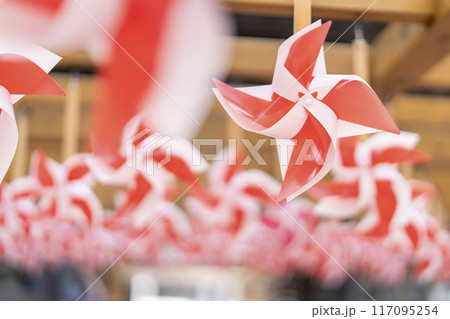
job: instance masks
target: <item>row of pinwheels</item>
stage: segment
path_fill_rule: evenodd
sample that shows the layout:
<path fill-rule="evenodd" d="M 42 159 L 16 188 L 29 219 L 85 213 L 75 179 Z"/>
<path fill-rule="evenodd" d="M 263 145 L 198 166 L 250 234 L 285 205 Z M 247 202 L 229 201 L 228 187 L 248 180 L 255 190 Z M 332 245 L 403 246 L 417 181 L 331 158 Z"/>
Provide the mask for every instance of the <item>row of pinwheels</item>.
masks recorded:
<path fill-rule="evenodd" d="M 319 201 L 315 204 L 306 198 L 299 198 L 285 204 L 275 201 L 281 184 L 261 170 L 244 170 L 238 165 L 230 165 L 227 160 L 237 154 L 227 154 L 210 165 L 194 166 L 191 160 L 197 150 L 185 139 L 172 139 L 163 145 L 156 143 L 151 151 L 138 152 L 159 136 L 147 131 L 135 144 L 137 160 L 157 168 L 150 174 L 128 164 L 124 153 L 116 154 L 118 161 L 112 165 L 91 154 L 77 154 L 60 165 L 39 152 L 33 154 L 30 175 L 2 185 L 0 204 L 0 256 L 4 262 L 35 271 L 45 266 L 69 262 L 96 270 L 104 269 L 120 257 L 122 262 L 170 266 L 192 264 L 243 265 L 277 276 L 298 273 L 310 276 L 325 284 L 336 284 L 346 279 L 347 273 L 363 275 L 386 284 L 400 283 L 411 268 L 418 279 L 425 281 L 450 279 L 446 264 L 450 257 L 450 236 L 426 210 L 435 189 L 426 183 L 406 180 L 398 171 L 400 163 L 425 161 L 429 157 L 414 148 L 418 136 L 407 132 L 395 138 L 382 133 L 374 135 L 361 144 L 350 138 L 339 140 L 337 164 L 333 168 L 335 178 L 311 189 L 308 194 Z M 94 190 L 101 184 L 115 187 L 114 207 L 104 208 Z M 171 151 L 169 160 L 160 154 L 169 147 Z"/>

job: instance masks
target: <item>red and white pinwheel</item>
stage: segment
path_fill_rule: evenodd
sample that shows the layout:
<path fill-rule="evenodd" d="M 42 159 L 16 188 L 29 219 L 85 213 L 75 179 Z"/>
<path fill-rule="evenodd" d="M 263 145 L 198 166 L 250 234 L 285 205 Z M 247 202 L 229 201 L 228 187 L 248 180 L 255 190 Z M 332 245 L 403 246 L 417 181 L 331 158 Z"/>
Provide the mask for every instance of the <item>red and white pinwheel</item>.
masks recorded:
<path fill-rule="evenodd" d="M 59 62 L 60 58 L 52 53 L 34 45 L 18 42 L 12 39 L 0 38 L 0 182 L 2 181 L 11 163 L 17 146 L 18 138 L 18 132 L 14 115 L 13 104 L 20 100 L 23 95 L 64 95 L 63 91 L 53 80 L 47 73 Z"/>
<path fill-rule="evenodd" d="M 69 221 L 75 222 L 88 227 L 102 222 L 103 218 L 103 209 L 99 200 L 91 188 L 92 180 L 92 176 L 87 161 L 89 154 L 76 154 L 69 158 L 65 163 L 61 165 L 46 157 L 42 151 L 38 151 L 33 154 L 31 161 L 31 174 L 35 179 L 42 194 L 41 203 L 41 208 L 44 215 L 54 216 Z"/>
<path fill-rule="evenodd" d="M 286 147 L 291 146 L 288 150 L 287 162 L 284 154 L 280 154 L 280 162 L 283 178 L 279 199 L 291 200 L 308 189 L 320 180 L 331 169 L 335 154 L 336 139 L 340 137 L 363 134 L 380 130 L 395 133 L 400 133 L 386 109 L 369 85 L 359 77 L 351 75 L 326 75 L 323 53 L 323 45 L 331 22 L 322 24 L 318 21 L 295 34 L 280 46 L 272 85 L 236 89 L 219 81 L 215 81 L 217 87 L 214 91 L 222 105 L 235 122 L 247 130 L 285 140 L 278 143 Z"/>
<path fill-rule="evenodd" d="M 404 132 L 396 137 L 386 133 L 378 133 L 369 138 L 364 142 L 358 144 L 356 138 L 348 137 L 339 140 L 339 155 L 334 170 L 335 180 L 318 185 L 310 190 L 309 194 L 319 200 L 314 212 L 322 216 L 337 218 L 349 218 L 364 210 L 370 209 L 360 224 L 361 228 L 366 230 L 367 234 L 383 236 L 387 234 L 392 223 L 397 225 L 404 224 L 407 220 L 407 215 L 412 203 L 412 193 L 410 183 L 398 171 L 398 165 L 405 163 L 417 163 L 429 161 L 428 155 L 414 148 L 420 138 L 417 134 Z"/>
<path fill-rule="evenodd" d="M 434 197 L 436 190 L 433 186 L 425 182 L 411 181 L 412 195 L 412 203 L 407 222 L 403 228 L 398 230 L 400 234 L 406 235 L 411 253 L 413 274 L 420 282 L 429 282 L 440 277 L 444 271 L 445 267 L 445 260 L 450 244 L 450 238 L 437 219 L 432 216 L 427 212 L 430 207 L 431 201 Z M 398 235 L 397 238 L 402 238 Z"/>
<path fill-rule="evenodd" d="M 102 82 L 94 111 L 93 132 L 98 141 L 93 147 L 96 154 L 109 159 L 117 148 L 123 127 L 131 118 L 139 113 L 145 120 L 147 127 L 172 136 L 193 137 L 206 116 L 211 96 L 200 93 L 209 88 L 211 76 L 220 75 L 224 68 L 223 61 L 227 55 L 224 41 L 217 41 L 217 37 L 225 33 L 228 28 L 225 19 L 218 10 L 216 1 L 210 0 L 76 0 L 0 0 L 0 32 L 25 37 L 49 49 L 62 54 L 81 50 L 89 52 L 100 68 Z"/>
<path fill-rule="evenodd" d="M 7 260 L 12 264 L 22 264 L 27 258 L 29 254 L 30 248 L 28 244 L 31 233 L 31 228 L 32 220 L 35 216 L 38 210 L 34 202 L 38 197 L 38 193 L 36 185 L 32 179 L 27 177 L 16 179 L 12 184 L 0 183 L 0 257 Z"/>
<path fill-rule="evenodd" d="M 275 205 L 273 198 L 279 189 L 279 182 L 263 171 L 254 169 L 243 171 L 239 164 L 230 164 L 230 158 L 234 162 L 238 156 L 233 150 L 229 149 L 219 154 L 208 172 L 208 181 L 210 186 L 207 192 L 199 192 L 187 199 L 186 205 L 194 222 L 197 222 L 200 232 L 202 227 L 219 229 L 229 232 L 232 236 L 236 236 L 247 226 L 258 218 L 260 213 L 260 206 L 264 204 Z"/>

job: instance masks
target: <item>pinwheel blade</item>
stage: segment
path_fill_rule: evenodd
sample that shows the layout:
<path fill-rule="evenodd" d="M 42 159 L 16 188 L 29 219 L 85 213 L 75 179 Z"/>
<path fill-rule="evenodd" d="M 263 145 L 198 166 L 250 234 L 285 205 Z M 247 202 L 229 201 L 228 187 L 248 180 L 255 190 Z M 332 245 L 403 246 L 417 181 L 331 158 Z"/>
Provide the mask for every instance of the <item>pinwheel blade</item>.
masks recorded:
<path fill-rule="evenodd" d="M 370 229 L 365 233 L 368 236 L 378 237 L 385 236 L 389 232 L 389 228 L 392 221 L 395 215 L 397 208 L 397 197 L 394 191 L 393 186 L 391 181 L 387 180 L 376 180 L 376 206 L 378 217 L 378 222 Z"/>
<path fill-rule="evenodd" d="M 362 81 L 354 80 L 342 80 L 334 86 L 322 100 L 322 101 L 335 112 L 340 120 L 396 134 L 399 134 L 400 132 L 387 110 L 376 94 L 367 84 Z"/>
<path fill-rule="evenodd" d="M 315 199 L 320 200 L 320 199 L 332 196 L 339 196 L 343 198 L 355 198 L 359 196 L 359 184 L 357 180 L 352 182 L 334 181 L 330 182 L 322 183 L 308 190 L 307 194 L 311 196 Z"/>
<path fill-rule="evenodd" d="M 34 7 L 37 9 L 47 13 L 52 14 L 58 11 L 63 5 L 65 1 L 66 0 L 38 0 L 40 1 L 32 0 L 7 0 L 4 2 L 15 2 L 13 3 L 17 5 L 30 6 Z"/>
<path fill-rule="evenodd" d="M 214 79 L 217 89 L 215 92 L 226 111 L 241 127 L 249 131 L 258 132 L 274 125 L 279 121 L 294 107 L 295 103 L 292 102 L 280 96 L 273 92 L 269 100 L 264 99 L 232 87 L 218 80 Z"/>
<path fill-rule="evenodd" d="M 331 163 L 334 158 L 334 153 L 329 153 L 332 146 L 332 140 L 324 128 L 313 116 L 309 116 L 303 127 L 295 138 L 296 144 L 293 149 L 292 153 L 278 199 L 279 200 L 287 199 L 289 201 L 302 193 L 319 181 L 331 168 Z"/>
<path fill-rule="evenodd" d="M 118 30 L 114 40 L 121 45 L 114 45 L 111 57 L 103 67 L 101 71 L 104 80 L 101 89 L 101 95 L 96 104 L 94 110 L 93 129 L 95 137 L 102 142 L 93 145 L 94 151 L 97 155 L 107 158 L 117 147 L 116 143 L 120 140 L 120 132 L 127 122 L 141 110 L 141 104 L 144 94 L 150 90 L 154 91 L 159 90 L 158 84 L 153 77 L 158 69 L 158 48 L 162 45 L 165 23 L 173 1 L 150 1 L 141 0 L 132 1 L 123 19 L 124 23 Z M 111 126 L 117 129 L 110 130 Z"/>
<path fill-rule="evenodd" d="M 30 60 L 22 56 L 14 54 L 4 53 L 6 54 L 0 54 L 0 85 L 6 88 L 10 94 L 29 95 L 54 95 L 63 96 L 66 94 L 59 86 L 49 75 L 36 64 Z"/>
<path fill-rule="evenodd" d="M 422 163 L 426 162 L 430 160 L 430 155 L 424 152 L 414 148 L 410 149 L 399 147 L 392 147 L 385 149 L 372 152 L 372 166 L 381 163 L 395 163 L 399 164 L 406 163 Z"/>
<path fill-rule="evenodd" d="M 329 21 L 305 34 L 295 41 L 292 45 L 285 63 L 286 68 L 303 86 L 308 87 L 312 80 L 314 68 L 331 25 L 331 21 Z"/>
<path fill-rule="evenodd" d="M 340 164 L 344 167 L 354 167 L 357 165 L 355 159 L 355 152 L 357 145 L 357 139 L 354 135 L 350 137 L 342 138 L 338 139 L 338 149 Z"/>

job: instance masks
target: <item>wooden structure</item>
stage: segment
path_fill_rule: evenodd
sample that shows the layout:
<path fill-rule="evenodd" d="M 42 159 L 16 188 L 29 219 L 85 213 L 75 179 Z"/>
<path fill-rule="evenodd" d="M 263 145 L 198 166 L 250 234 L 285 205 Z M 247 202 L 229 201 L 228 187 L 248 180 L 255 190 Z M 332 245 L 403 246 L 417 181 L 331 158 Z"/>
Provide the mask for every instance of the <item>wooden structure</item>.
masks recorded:
<path fill-rule="evenodd" d="M 422 137 L 419 147 L 433 155 L 433 161 L 419 169 L 419 174 L 435 182 L 446 204 L 450 204 L 450 0 L 331 0 L 222 0 L 224 10 L 237 15 L 293 19 L 295 11 L 295 28 L 299 29 L 317 18 L 349 21 L 349 25 L 358 18 L 358 23 L 374 22 L 386 24 L 383 29 L 370 44 L 356 40 L 352 43 L 336 42 L 325 56 L 329 73 L 349 74 L 358 73 L 371 82 L 390 110 L 401 129 L 420 133 Z M 26 163 L 31 151 L 39 147 L 57 160 L 62 160 L 73 152 L 87 150 L 88 128 L 92 102 L 97 81 L 95 75 L 90 75 L 96 66 L 83 52 L 75 52 L 66 56 L 56 69 L 61 71 L 77 69 L 82 71 L 80 75 L 74 77 L 72 73 L 56 72 L 51 74 L 69 94 L 68 97 L 25 97 L 17 107 L 22 135 L 28 134 L 29 138 L 21 136 L 23 141 L 8 177 L 19 176 L 25 172 Z M 278 47 L 282 39 L 258 37 L 246 37 L 237 35 L 232 38 L 233 53 L 229 69 L 229 78 L 245 84 L 271 82 Z M 211 138 L 226 137 L 247 137 L 254 142 L 258 136 L 240 130 L 227 121 L 227 115 L 216 102 L 199 136 Z M 276 165 L 261 167 L 277 176 L 276 153 L 273 147 L 267 144 L 263 146 L 262 157 Z"/>

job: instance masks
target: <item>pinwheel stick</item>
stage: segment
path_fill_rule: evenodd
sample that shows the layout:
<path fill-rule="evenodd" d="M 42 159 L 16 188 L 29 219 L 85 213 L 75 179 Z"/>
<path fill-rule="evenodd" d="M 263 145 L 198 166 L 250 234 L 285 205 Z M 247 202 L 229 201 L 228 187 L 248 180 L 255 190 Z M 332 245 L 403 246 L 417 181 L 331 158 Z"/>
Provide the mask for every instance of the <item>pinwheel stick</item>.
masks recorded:
<path fill-rule="evenodd" d="M 64 106 L 63 133 L 62 160 L 64 160 L 78 151 L 78 147 L 80 126 L 80 113 L 81 109 L 80 98 L 80 82 L 79 75 L 73 75 L 69 78 L 68 87 L 68 95 L 66 101 L 65 108 Z"/>
<path fill-rule="evenodd" d="M 361 77 L 369 83 L 370 83 L 370 76 L 371 78 L 370 69 L 370 48 L 368 42 L 364 38 L 363 34 L 362 29 L 357 27 L 356 30 L 359 32 L 355 32 L 355 38 L 353 41 L 351 46 L 352 50 L 352 65 L 353 73 Z"/>
<path fill-rule="evenodd" d="M 299 31 L 311 24 L 311 0 L 295 0 L 294 21 L 294 33 Z"/>

